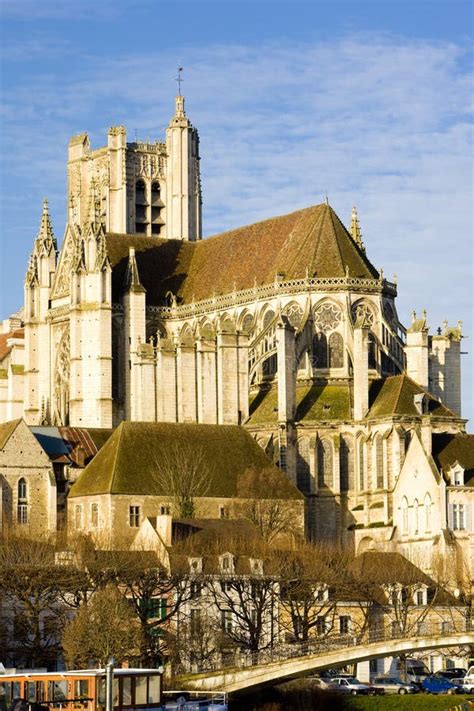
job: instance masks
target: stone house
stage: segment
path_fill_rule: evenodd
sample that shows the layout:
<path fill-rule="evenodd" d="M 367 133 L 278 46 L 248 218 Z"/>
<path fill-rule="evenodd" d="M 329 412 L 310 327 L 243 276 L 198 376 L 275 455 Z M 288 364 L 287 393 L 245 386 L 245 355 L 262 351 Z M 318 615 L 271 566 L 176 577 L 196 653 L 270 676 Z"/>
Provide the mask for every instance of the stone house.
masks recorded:
<path fill-rule="evenodd" d="M 169 533 L 166 516 L 206 519 L 233 519 L 250 516 L 250 505 L 277 506 L 275 510 L 295 535 L 304 535 L 304 498 L 280 470 L 276 468 L 249 434 L 242 427 L 170 423 L 142 423 L 123 421 L 100 451 L 81 473 L 68 495 L 68 531 L 70 535 L 89 533 L 100 548 L 138 546 L 141 540 L 146 547 L 161 538 L 166 546 Z"/>

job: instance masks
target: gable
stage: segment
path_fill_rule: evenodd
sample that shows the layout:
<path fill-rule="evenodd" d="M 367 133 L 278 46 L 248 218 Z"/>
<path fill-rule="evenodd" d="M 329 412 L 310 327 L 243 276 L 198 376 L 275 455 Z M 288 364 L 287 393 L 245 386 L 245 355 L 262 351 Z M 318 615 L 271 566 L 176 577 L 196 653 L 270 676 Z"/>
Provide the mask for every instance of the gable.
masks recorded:
<path fill-rule="evenodd" d="M 3 445 L 0 449 L 0 466 L 13 468 L 17 467 L 50 468 L 50 460 L 32 432 L 23 420 L 18 420 L 13 423 L 5 423 L 11 426 L 11 431 L 7 437 L 4 437 Z M 0 444 L 1 442 L 1 433 L 0 435 Z"/>

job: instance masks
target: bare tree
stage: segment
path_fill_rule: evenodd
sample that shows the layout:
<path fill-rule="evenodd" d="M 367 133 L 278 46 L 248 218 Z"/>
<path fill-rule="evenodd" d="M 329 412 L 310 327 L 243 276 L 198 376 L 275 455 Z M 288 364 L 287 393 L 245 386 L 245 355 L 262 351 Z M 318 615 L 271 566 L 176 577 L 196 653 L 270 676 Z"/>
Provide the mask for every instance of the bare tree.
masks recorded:
<path fill-rule="evenodd" d="M 273 468 L 258 470 L 249 468 L 239 477 L 237 497 L 244 500 L 240 503 L 240 515 L 250 520 L 260 531 L 263 538 L 267 543 L 271 543 L 280 536 L 293 537 L 303 534 L 298 527 L 292 500 L 288 495 L 294 493 L 289 482 L 283 480 L 281 472 Z"/>
<path fill-rule="evenodd" d="M 55 664 L 61 648 L 61 631 L 69 614 L 60 597 L 60 593 L 68 583 L 68 578 L 63 571 L 55 566 L 55 546 L 45 540 L 11 536 L 2 538 L 0 546 L 0 594 L 2 603 L 3 629 L 6 659 L 14 665 L 31 667 Z"/>
<path fill-rule="evenodd" d="M 325 544 L 302 544 L 295 549 L 278 553 L 279 564 L 280 602 L 283 613 L 281 617 L 282 625 L 296 642 L 305 642 L 315 636 L 322 638 L 333 632 L 339 603 L 344 599 L 348 588 L 347 569 L 351 554 L 339 548 Z"/>
<path fill-rule="evenodd" d="M 66 625 L 63 635 L 62 643 L 67 663 L 70 668 L 87 668 L 91 666 L 104 667 L 110 657 L 114 657 L 119 663 L 128 662 L 139 657 L 142 644 L 140 627 L 135 614 L 119 592 L 116 587 L 110 585 L 94 593 L 88 604 L 81 605 L 76 616 Z"/>
<path fill-rule="evenodd" d="M 155 455 L 154 468 L 154 479 L 158 489 L 171 499 L 173 506 L 173 516 L 183 518 L 196 518 L 196 499 L 204 497 L 209 493 L 212 481 L 212 468 L 202 448 L 198 447 L 193 447 L 185 442 L 179 442 L 172 445 L 165 453 L 161 452 L 159 457 Z"/>

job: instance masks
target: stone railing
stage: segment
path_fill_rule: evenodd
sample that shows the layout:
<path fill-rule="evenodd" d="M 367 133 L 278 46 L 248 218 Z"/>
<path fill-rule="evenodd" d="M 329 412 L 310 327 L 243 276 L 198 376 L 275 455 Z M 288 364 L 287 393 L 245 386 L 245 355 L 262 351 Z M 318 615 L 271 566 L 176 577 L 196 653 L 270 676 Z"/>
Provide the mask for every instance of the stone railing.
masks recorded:
<path fill-rule="evenodd" d="M 363 633 L 328 635 L 324 637 L 316 638 L 306 642 L 290 644 L 277 644 L 257 652 L 253 652 L 239 649 L 226 653 L 225 658 L 225 664 L 219 664 L 217 660 L 208 662 L 198 668 L 194 665 L 182 664 L 176 669 L 176 674 L 202 673 L 247 668 L 305 657 L 322 656 L 338 650 L 370 645 L 382 642 L 391 642 L 407 640 L 436 638 L 458 634 L 472 632 L 474 628 L 473 622 L 467 617 L 457 624 L 449 620 L 449 630 L 446 621 L 421 622 L 406 630 L 398 630 L 391 627 L 379 628 L 370 628 Z"/>
<path fill-rule="evenodd" d="M 257 300 L 301 293 L 351 291 L 365 293 L 385 293 L 392 296 L 396 296 L 397 292 L 396 284 L 383 279 L 360 278 L 345 276 L 334 278 L 323 278 L 309 277 L 293 280 L 279 281 L 242 290 L 214 296 L 206 299 L 179 306 L 175 305 L 169 307 L 161 306 L 148 307 L 149 311 L 158 312 L 163 319 L 181 319 L 203 314 L 216 310 L 253 303 Z"/>

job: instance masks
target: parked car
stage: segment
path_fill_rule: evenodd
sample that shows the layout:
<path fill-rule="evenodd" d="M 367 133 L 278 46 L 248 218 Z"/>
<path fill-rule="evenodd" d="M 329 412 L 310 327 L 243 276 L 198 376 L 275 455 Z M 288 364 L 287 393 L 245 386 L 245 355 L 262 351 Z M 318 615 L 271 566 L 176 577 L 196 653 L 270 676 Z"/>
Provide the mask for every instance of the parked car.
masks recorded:
<path fill-rule="evenodd" d="M 423 680 L 422 685 L 423 690 L 428 693 L 435 694 L 455 694 L 458 688 L 457 685 L 448 679 L 441 677 L 432 675 L 427 677 Z"/>
<path fill-rule="evenodd" d="M 357 679 L 353 677 L 347 677 L 336 677 L 332 679 L 329 685 L 330 689 L 343 693 L 347 693 L 353 695 L 361 695 L 378 694 L 383 693 L 383 690 L 376 689 L 370 685 L 362 683 Z"/>
<path fill-rule="evenodd" d="M 401 681 L 395 677 L 376 677 L 371 684 L 372 687 L 383 689 L 385 694 L 400 694 L 400 695 L 412 693 L 416 693 L 420 690 L 417 685 L 413 683 L 405 682 Z"/>
<path fill-rule="evenodd" d="M 462 684 L 461 689 L 466 693 L 474 693 L 474 668 L 472 665 L 468 670 L 463 679 L 461 680 Z"/>
<path fill-rule="evenodd" d="M 439 670 L 435 672 L 433 676 L 446 678 L 450 680 L 461 679 L 465 677 L 467 670 L 462 668 L 453 668 L 451 669 L 443 670 Z"/>

